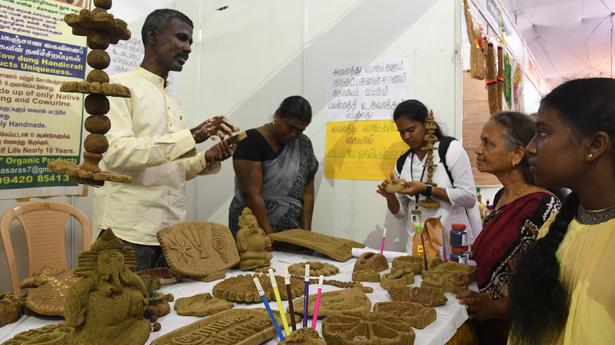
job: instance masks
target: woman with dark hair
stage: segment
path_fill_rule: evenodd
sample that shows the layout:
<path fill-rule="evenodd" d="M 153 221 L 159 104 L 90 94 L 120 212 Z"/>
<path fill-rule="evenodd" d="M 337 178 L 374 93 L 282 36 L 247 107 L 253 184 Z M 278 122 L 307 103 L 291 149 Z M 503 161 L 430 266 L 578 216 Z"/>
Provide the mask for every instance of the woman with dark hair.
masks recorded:
<path fill-rule="evenodd" d="M 534 242 L 538 231 L 549 217 L 559 209 L 559 200 L 546 189 L 533 185 L 533 178 L 530 173 L 525 148 L 536 132 L 535 124 L 529 116 L 514 112 L 500 112 L 492 116 L 482 129 L 480 144 L 476 151 L 476 163 L 479 171 L 494 174 L 504 187 L 496 193 L 494 201 L 495 210 L 484 219 L 483 229 L 472 247 L 472 254 L 477 266 L 477 283 L 480 293 L 468 290 L 457 294 L 457 298 L 465 305 L 470 318 L 477 321 L 476 328 L 479 344 L 490 345 L 506 344 L 510 325 L 507 316 L 510 293 L 509 286 L 517 261 Z"/>
<path fill-rule="evenodd" d="M 509 344 L 585 344 L 598 345 L 615 344 L 615 242 L 615 79 L 595 78 L 568 81 L 554 89 L 542 100 L 537 117 L 537 133 L 528 146 L 530 168 L 539 184 L 546 183 L 569 188 L 573 191 L 566 199 L 559 213 L 548 220 L 541 230 L 535 243 L 520 260 L 511 288 L 510 314 L 512 323 Z"/>
<path fill-rule="evenodd" d="M 229 226 L 234 235 L 238 230 L 238 219 L 244 207 L 249 207 L 266 233 L 296 228 L 310 230 L 314 204 L 314 177 L 318 167 L 318 162 L 314 154 L 310 139 L 302 133 L 311 121 L 312 111 L 309 102 L 301 96 L 291 96 L 283 100 L 274 114 L 271 122 L 254 129 L 246 130 L 247 138 L 238 144 L 233 157 L 233 164 L 236 176 L 235 183 L 235 195 L 230 205 L 229 214 Z"/>
<path fill-rule="evenodd" d="M 400 193 L 389 193 L 385 190 L 385 186 L 392 181 L 387 180 L 379 185 L 377 192 L 386 198 L 388 208 L 393 215 L 400 219 L 407 219 L 409 209 L 421 210 L 420 221 L 424 222 L 427 218 L 440 217 L 444 229 L 451 229 L 452 224 L 459 223 L 464 224 L 468 227 L 469 242 L 473 242 L 481 229 L 480 215 L 476 196 L 474 180 L 469 159 L 460 142 L 453 138 L 444 136 L 438 125 L 435 134 L 438 140 L 434 146 L 433 161 L 437 164 L 433 174 L 433 181 L 438 185 L 434 187 L 425 183 L 427 178 L 426 169 L 427 151 L 422 149 L 428 144 L 425 139 L 426 133 L 425 123 L 428 116 L 428 111 L 425 105 L 417 100 L 406 100 L 398 105 L 394 111 L 393 118 L 402 139 L 411 149 L 399 158 L 393 173 L 393 178 L 400 178 L 406 181 L 405 187 Z M 419 199 L 424 198 L 429 195 L 439 200 L 440 207 L 436 209 L 424 208 L 418 205 Z"/>

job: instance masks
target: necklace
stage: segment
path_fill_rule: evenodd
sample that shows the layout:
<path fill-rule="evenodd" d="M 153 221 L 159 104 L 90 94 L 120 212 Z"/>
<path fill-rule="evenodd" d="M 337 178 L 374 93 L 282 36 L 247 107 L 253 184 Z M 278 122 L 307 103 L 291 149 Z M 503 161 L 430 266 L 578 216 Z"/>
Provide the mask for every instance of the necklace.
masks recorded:
<path fill-rule="evenodd" d="M 615 218 L 615 205 L 608 208 L 599 210 L 588 210 L 584 209 L 580 204 L 578 210 L 576 217 L 577 221 L 582 224 L 589 225 L 593 225 L 603 223 L 612 219 Z"/>
<path fill-rule="evenodd" d="M 506 205 L 515 200 L 526 190 L 529 185 L 528 184 L 524 184 L 524 185 L 510 200 L 503 204 L 502 205 L 502 200 L 501 198 L 498 202 L 498 206 L 495 208 L 498 209 L 499 209 Z"/>
<path fill-rule="evenodd" d="M 511 201 L 513 201 L 517 199 L 527 188 L 528 186 L 528 184 L 524 184 L 523 188 L 522 188 L 512 197 Z"/>

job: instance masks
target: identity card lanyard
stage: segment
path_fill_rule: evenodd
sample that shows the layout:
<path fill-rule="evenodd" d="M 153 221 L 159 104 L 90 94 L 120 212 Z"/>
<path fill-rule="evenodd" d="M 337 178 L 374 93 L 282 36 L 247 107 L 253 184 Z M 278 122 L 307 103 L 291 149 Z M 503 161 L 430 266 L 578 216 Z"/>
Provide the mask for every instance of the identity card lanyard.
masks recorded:
<path fill-rule="evenodd" d="M 417 216 L 417 219 L 420 219 L 420 212 L 418 204 L 419 198 L 419 194 L 418 192 L 415 196 L 415 207 L 413 211 L 412 210 L 412 214 Z M 414 180 L 413 173 L 413 168 L 414 152 L 412 152 L 411 159 L 411 164 L 410 168 L 411 180 Z M 424 164 L 423 169 L 420 178 L 419 182 L 422 182 L 424 175 L 426 167 Z"/>

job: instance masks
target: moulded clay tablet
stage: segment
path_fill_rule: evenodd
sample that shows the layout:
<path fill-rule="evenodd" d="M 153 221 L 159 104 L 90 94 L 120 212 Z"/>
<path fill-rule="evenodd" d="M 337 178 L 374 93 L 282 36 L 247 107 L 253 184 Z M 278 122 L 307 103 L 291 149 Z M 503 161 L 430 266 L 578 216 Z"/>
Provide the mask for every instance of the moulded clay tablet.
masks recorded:
<path fill-rule="evenodd" d="M 435 307 L 443 305 L 447 302 L 447 299 L 442 293 L 436 292 L 428 288 L 420 287 L 406 287 L 402 288 L 392 288 L 388 290 L 389 294 L 394 301 L 405 301 L 418 303 L 430 307 Z"/>
<path fill-rule="evenodd" d="M 209 293 L 204 293 L 202 294 L 198 294 L 190 297 L 180 298 L 175 302 L 174 307 L 178 315 L 195 316 L 203 317 L 211 315 L 233 308 L 234 304 L 230 302 L 216 298 Z"/>
<path fill-rule="evenodd" d="M 339 269 L 335 266 L 328 263 L 325 263 L 313 261 L 303 262 L 293 264 L 288 267 L 289 274 L 297 275 L 299 276 L 305 274 L 305 265 L 309 263 L 310 272 L 310 276 L 316 276 L 316 277 L 321 275 L 326 276 L 334 275 L 339 273 Z"/>
<path fill-rule="evenodd" d="M 337 261 L 346 261 L 352 258 L 351 248 L 362 248 L 366 247 L 362 243 L 322 234 L 317 232 L 309 231 L 301 229 L 291 229 L 285 231 L 269 234 L 269 238 L 274 241 L 293 244 L 313 250 L 323 254 Z"/>
<path fill-rule="evenodd" d="M 322 293 L 321 296 L 318 314 L 318 318 L 323 318 L 340 312 L 349 313 L 353 313 L 369 311 L 371 308 L 371 302 L 367 296 L 360 289 L 354 288 L 346 289 Z M 294 313 L 302 315 L 304 310 L 304 298 L 297 298 L 293 300 Z M 316 295 L 309 295 L 308 312 L 308 316 L 313 316 L 315 304 Z"/>
<path fill-rule="evenodd" d="M 390 314 L 397 317 L 402 318 L 414 328 L 422 329 L 424 328 L 436 320 L 437 314 L 434 308 L 424 306 L 418 303 L 399 301 L 395 301 L 391 302 L 377 302 L 374 306 L 372 311 Z"/>
<path fill-rule="evenodd" d="M 411 345 L 414 343 L 415 333 L 407 322 L 403 319 L 386 314 L 371 312 L 363 312 L 363 313 L 352 315 L 339 314 L 328 317 L 323 321 L 322 326 L 323 335 L 328 345 L 380 344 L 378 345 Z"/>
<path fill-rule="evenodd" d="M 44 345 L 68 345 L 68 336 L 74 329 L 62 323 L 58 323 L 34 329 L 31 329 L 17 334 L 11 339 L 1 344 L 4 345 L 33 345 L 37 344 Z"/>
<path fill-rule="evenodd" d="M 169 266 L 174 272 L 194 278 L 201 278 L 216 274 L 209 279 L 216 279 L 223 278 L 225 270 L 239 263 L 239 256 L 232 234 L 228 228 L 220 224 L 208 222 L 187 222 L 173 225 L 159 231 L 157 236 Z"/>
<path fill-rule="evenodd" d="M 259 345 L 275 337 L 276 332 L 270 319 L 267 313 L 264 309 L 241 308 L 226 310 L 195 322 L 164 335 L 150 343 L 153 345 L 176 345 L 180 344 L 203 345 Z M 273 310 L 273 314 L 278 324 L 282 324 L 278 311 Z"/>
<path fill-rule="evenodd" d="M 262 301 L 254 284 L 253 278 L 258 277 L 265 292 L 267 299 L 271 301 L 275 298 L 273 288 L 270 279 L 268 275 L 238 275 L 240 276 L 230 277 L 216 284 L 212 290 L 212 294 L 218 298 L 233 302 L 250 304 L 251 303 L 259 303 Z M 296 280 L 291 280 L 291 290 L 293 297 L 303 296 L 304 286 L 303 282 Z M 283 276 L 275 276 L 280 294 L 282 300 L 287 300 L 288 297 Z"/>
<path fill-rule="evenodd" d="M 35 274 L 35 277 L 23 281 L 21 286 L 30 288 L 26 297 L 25 306 L 29 309 L 38 314 L 52 316 L 64 316 L 64 310 L 65 298 L 70 287 L 81 279 L 71 272 L 67 272 L 47 267 L 44 267 L 39 274 Z M 36 275 L 40 275 L 37 279 Z"/>

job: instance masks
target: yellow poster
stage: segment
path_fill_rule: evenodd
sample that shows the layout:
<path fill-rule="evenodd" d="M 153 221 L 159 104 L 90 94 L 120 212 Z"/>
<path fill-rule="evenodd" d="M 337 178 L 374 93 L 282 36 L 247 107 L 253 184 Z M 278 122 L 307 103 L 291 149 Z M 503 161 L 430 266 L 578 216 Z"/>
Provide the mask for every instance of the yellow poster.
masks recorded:
<path fill-rule="evenodd" d="M 373 121 L 354 121 L 332 122 L 327 123 L 326 142 L 325 173 L 327 178 L 332 179 L 377 180 L 383 180 L 390 177 L 398 157 L 410 148 L 401 140 L 395 124 L 392 120 L 375 120 Z"/>

